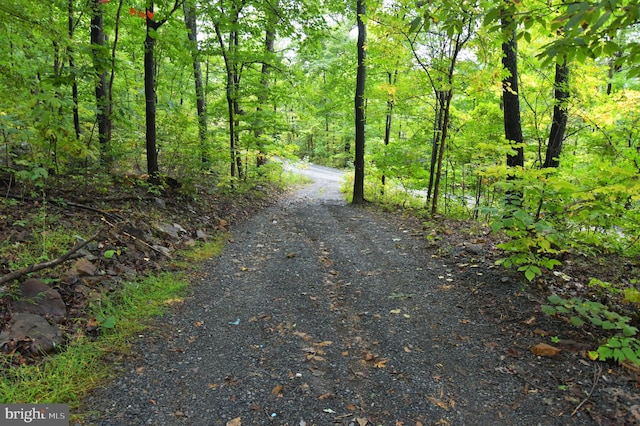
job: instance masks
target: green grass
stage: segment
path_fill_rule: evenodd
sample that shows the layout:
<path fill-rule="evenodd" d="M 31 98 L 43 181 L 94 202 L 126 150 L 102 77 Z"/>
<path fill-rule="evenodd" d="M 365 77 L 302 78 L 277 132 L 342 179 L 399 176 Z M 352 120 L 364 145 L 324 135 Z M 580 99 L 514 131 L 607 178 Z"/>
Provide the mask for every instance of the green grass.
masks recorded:
<path fill-rule="evenodd" d="M 37 365 L 8 368 L 4 368 L 0 385 L 0 403 L 56 403 L 69 404 L 71 409 L 78 408 L 88 391 L 101 385 L 116 373 L 113 367 L 113 359 L 120 357 L 128 352 L 131 338 L 149 325 L 152 318 L 160 316 L 166 312 L 170 303 L 181 299 L 188 285 L 184 275 L 165 273 L 128 283 L 112 298 L 106 299 L 94 306 L 96 318 L 112 318 L 112 323 L 97 340 L 93 341 L 88 337 L 80 335 L 68 344 L 61 353 L 48 357 Z"/>

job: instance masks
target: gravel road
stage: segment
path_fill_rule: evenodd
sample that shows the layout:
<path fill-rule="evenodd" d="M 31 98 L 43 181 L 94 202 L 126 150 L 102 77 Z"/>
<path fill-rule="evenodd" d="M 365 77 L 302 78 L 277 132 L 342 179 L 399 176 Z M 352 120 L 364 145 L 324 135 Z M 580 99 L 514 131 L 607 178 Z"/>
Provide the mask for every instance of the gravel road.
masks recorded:
<path fill-rule="evenodd" d="M 134 343 L 134 355 L 121 365 L 122 375 L 106 388 L 94 393 L 86 400 L 84 425 L 358 425 L 585 425 L 596 424 L 583 410 L 570 417 L 575 401 L 566 401 L 543 371 L 553 360 L 537 358 L 527 351 L 535 338 L 517 331 L 523 310 L 531 307 L 515 286 L 508 286 L 492 266 L 486 266 L 477 258 L 446 258 L 426 239 L 421 223 L 395 215 L 347 205 L 339 192 L 341 172 L 309 165 L 303 172 L 315 182 L 231 229 L 232 239 L 221 256 L 209 261 L 193 284 L 190 296 Z M 568 354 L 563 365 L 588 388 L 593 371 Z"/>

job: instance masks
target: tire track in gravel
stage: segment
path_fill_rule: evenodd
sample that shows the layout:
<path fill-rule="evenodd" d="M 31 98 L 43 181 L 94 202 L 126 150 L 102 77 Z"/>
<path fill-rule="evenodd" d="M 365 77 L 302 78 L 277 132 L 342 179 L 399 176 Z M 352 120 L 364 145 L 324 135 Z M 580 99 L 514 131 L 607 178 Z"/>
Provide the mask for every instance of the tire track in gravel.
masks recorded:
<path fill-rule="evenodd" d="M 454 267 L 432 256 L 420 231 L 391 216 L 345 205 L 338 191 L 339 175 L 313 167 L 314 183 L 234 228 L 232 241 L 220 257 L 209 262 L 206 276 L 193 284 L 191 297 L 135 343 L 136 356 L 122 364 L 123 375 L 110 386 L 92 395 L 84 405 L 95 413 L 87 416 L 86 425 L 224 425 L 239 417 L 244 425 L 394 425 L 398 424 L 509 425 L 557 424 L 547 413 L 540 396 L 522 393 L 522 381 L 515 375 L 495 373 L 502 360 L 484 335 L 495 335 L 497 324 L 473 311 L 465 311 L 460 305 L 471 289 L 456 288 Z M 574 424 L 587 424 L 582 417 Z"/>

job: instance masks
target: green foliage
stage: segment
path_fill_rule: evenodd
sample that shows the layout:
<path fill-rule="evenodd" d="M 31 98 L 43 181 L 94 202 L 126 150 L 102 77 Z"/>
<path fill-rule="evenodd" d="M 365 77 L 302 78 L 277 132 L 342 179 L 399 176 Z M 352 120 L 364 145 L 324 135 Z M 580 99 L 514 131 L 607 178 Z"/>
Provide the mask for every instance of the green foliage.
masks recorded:
<path fill-rule="evenodd" d="M 638 332 L 638 328 L 630 324 L 632 320 L 630 317 L 621 315 L 601 303 L 577 298 L 566 299 L 554 294 L 547 297 L 551 305 L 542 305 L 541 309 L 545 314 L 553 316 L 562 316 L 568 318 L 570 323 L 576 327 L 582 327 L 587 323 L 594 327 L 599 328 L 607 332 L 615 332 L 616 334 L 608 338 L 606 343 L 600 345 L 596 351 L 590 352 L 592 358 L 604 360 L 612 359 L 618 362 L 629 361 L 640 366 L 640 341 L 635 337 Z"/>

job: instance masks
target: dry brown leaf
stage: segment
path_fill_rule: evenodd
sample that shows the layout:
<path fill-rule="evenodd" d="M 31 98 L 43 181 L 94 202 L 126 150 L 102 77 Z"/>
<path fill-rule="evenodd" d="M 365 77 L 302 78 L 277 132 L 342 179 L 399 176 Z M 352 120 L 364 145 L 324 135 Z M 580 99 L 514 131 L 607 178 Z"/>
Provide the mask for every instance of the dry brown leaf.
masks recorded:
<path fill-rule="evenodd" d="M 226 426 L 241 426 L 241 417 L 238 417 L 231 420 L 226 423 Z"/>
<path fill-rule="evenodd" d="M 334 343 L 331 341 L 322 341 L 324 342 L 314 343 L 313 342 L 313 346 L 322 347 L 331 345 Z"/>
<path fill-rule="evenodd" d="M 539 343 L 531 348 L 531 352 L 537 356 L 552 357 L 558 355 L 561 351 L 560 349 L 545 343 Z"/>
<path fill-rule="evenodd" d="M 356 418 L 356 420 L 358 424 L 358 426 L 368 426 L 366 425 L 370 422 L 367 419 L 363 418 Z"/>
<path fill-rule="evenodd" d="M 316 398 L 320 400 L 329 399 L 333 399 L 335 396 L 331 393 L 325 393 L 321 395 Z"/>
<path fill-rule="evenodd" d="M 199 327 L 201 327 L 204 323 L 201 321 L 196 321 L 195 323 L 194 321 L 194 326 Z"/>
<path fill-rule="evenodd" d="M 383 359 L 379 360 L 374 363 L 374 367 L 377 368 L 384 368 L 386 367 L 386 363 L 390 360 L 386 359 Z"/>
<path fill-rule="evenodd" d="M 433 397 L 428 397 L 427 399 L 433 404 L 447 411 L 451 408 L 449 404 L 447 402 L 437 398 Z"/>
<path fill-rule="evenodd" d="M 272 394 L 278 396 L 282 396 L 282 391 L 283 387 L 282 385 L 278 385 L 274 387 L 271 392 Z"/>
<path fill-rule="evenodd" d="M 208 389 L 215 389 L 219 386 L 218 385 L 214 383 L 211 383 L 207 385 Z"/>

